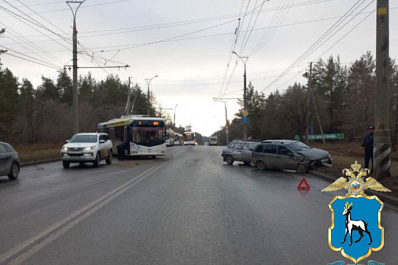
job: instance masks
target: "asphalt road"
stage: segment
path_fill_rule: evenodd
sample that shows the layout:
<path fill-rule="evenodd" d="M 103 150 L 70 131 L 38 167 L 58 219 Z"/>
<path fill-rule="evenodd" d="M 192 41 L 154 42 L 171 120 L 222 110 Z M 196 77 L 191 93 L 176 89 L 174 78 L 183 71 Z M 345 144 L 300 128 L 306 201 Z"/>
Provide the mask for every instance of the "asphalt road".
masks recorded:
<path fill-rule="evenodd" d="M 345 195 L 343 191 L 339 193 L 320 193 L 330 183 L 309 175 L 298 175 L 292 172 L 278 171 L 259 171 L 251 167 L 237 164 L 229 166 L 222 162 L 221 147 L 197 146 L 193 147 L 172 147 L 167 149 L 167 156 L 153 160 L 138 160 L 118 161 L 114 158 L 112 166 L 102 162 L 100 168 L 72 166 L 68 171 L 62 168 L 61 161 L 22 168 L 19 180 L 10 182 L 7 177 L 0 177 L 0 264 L 38 264 L 42 265 L 99 264 L 298 264 L 326 264 L 341 260 L 352 263 L 329 248 L 327 234 L 331 221 L 331 213 L 327 204 L 337 195 Z M 386 204 L 382 213 L 382 225 L 385 229 L 385 247 L 360 263 L 366 264 L 369 259 L 389 264 L 398 264 L 398 257 L 395 252 L 398 247 L 398 209 Z M 298 191 L 297 186 L 303 176 L 312 188 L 308 191 Z"/>

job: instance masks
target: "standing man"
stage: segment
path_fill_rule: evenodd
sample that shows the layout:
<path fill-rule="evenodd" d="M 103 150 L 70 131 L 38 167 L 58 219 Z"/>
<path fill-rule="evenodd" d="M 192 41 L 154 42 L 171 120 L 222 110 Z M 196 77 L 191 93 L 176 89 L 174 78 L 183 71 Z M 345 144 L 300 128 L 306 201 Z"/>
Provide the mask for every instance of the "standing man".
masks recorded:
<path fill-rule="evenodd" d="M 372 162 L 372 169 L 373 171 L 373 142 L 374 126 L 369 126 L 368 131 L 368 132 L 365 136 L 363 142 L 360 148 L 365 150 L 365 161 L 364 168 L 368 168 L 369 170 L 369 160 L 371 160 Z"/>

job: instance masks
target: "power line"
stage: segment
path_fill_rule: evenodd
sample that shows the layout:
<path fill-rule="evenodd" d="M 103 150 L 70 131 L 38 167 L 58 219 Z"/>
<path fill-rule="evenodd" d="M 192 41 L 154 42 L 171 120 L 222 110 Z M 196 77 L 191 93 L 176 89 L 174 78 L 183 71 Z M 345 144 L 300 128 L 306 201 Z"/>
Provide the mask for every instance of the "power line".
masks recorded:
<path fill-rule="evenodd" d="M 324 52 L 313 61 L 317 61 L 324 55 L 340 42 L 347 36 L 355 29 L 361 24 L 375 12 L 375 8 L 373 11 L 367 13 L 369 14 L 365 17 L 345 34 L 332 45 Z M 301 70 L 295 75 L 277 88 L 278 89 L 285 86 L 288 83 L 298 76 L 298 75 L 304 71 L 305 70 Z M 353 63 L 349 63 L 347 64 L 351 64 Z"/>
<path fill-rule="evenodd" d="M 229 24 L 233 22 L 235 22 L 235 20 L 231 20 L 233 21 L 229 21 L 218 24 L 204 28 L 187 33 L 159 40 L 145 43 L 137 44 L 109 46 L 105 47 L 100 47 L 94 48 L 101 51 L 105 51 L 109 52 L 111 51 L 126 50 L 136 48 L 144 46 L 156 44 L 173 40 L 177 39 L 181 37 L 192 35 L 201 32 L 218 27 Z M 103 50 L 107 48 L 113 48 L 115 49 Z"/>
<path fill-rule="evenodd" d="M 132 0 L 118 0 L 114 1 L 110 1 L 103 3 L 99 3 L 95 4 L 87 5 L 81 8 L 86 8 L 98 6 L 110 5 L 115 3 L 131 1 Z M 53 13 L 69 11 L 69 10 L 65 8 L 63 9 L 59 9 L 46 11 L 40 12 L 40 14 Z M 0 19 L 8 18 L 10 17 L 0 17 Z M 59 2 L 63 2 L 65 1 L 61 1 Z M 32 15 L 34 14 L 30 14 L 28 15 Z"/>
<path fill-rule="evenodd" d="M 323 42 L 326 38 L 332 34 L 334 35 L 344 27 L 348 24 L 345 24 L 335 32 L 333 31 L 338 27 L 349 17 L 348 15 L 353 13 L 356 10 L 363 4 L 363 0 L 358 0 L 340 19 L 336 22 L 314 43 L 297 59 L 279 76 L 274 80 L 266 87 L 261 91 L 263 91 L 270 87 L 271 86 L 281 79 L 286 74 L 292 70 L 295 66 L 301 62 L 310 55 L 321 46 L 321 45 L 325 43 Z M 372 0 L 373 3 L 374 0 Z"/>
<path fill-rule="evenodd" d="M 50 60 L 58 62 L 63 62 L 57 58 L 49 53 L 39 46 L 33 43 L 29 43 L 29 41 L 25 38 L 16 32 L 14 32 L 9 26 L 8 28 L 5 24 L 1 24 L 6 27 L 7 27 L 8 31 L 7 38 L 11 40 L 14 40 L 14 38 L 21 40 L 25 39 L 27 41 L 23 41 L 19 43 L 15 43 L 17 44 L 34 54 L 39 54 L 38 56 L 43 59 L 46 60 Z M 15 46 L 15 44 L 9 44 L 7 45 L 11 45 Z M 34 52 L 34 50 L 38 51 L 40 52 Z M 42 54 L 46 56 L 44 56 L 40 55 Z M 6 45 L 8 44 L 3 44 Z"/>
<path fill-rule="evenodd" d="M 61 70 L 61 68 L 59 68 L 49 65 L 32 60 L 25 58 L 9 53 L 6 53 L 4 54 L 10 56 L 21 59 L 22 60 L 34 63 L 40 65 L 51 68 L 57 70 Z"/>

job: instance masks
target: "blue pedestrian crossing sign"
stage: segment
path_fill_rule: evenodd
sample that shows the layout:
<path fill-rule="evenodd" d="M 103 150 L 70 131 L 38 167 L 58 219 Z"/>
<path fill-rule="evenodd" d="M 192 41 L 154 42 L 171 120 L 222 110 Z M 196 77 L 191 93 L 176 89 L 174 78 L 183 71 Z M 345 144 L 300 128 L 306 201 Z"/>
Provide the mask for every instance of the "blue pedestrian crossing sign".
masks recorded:
<path fill-rule="evenodd" d="M 245 124 L 248 120 L 248 116 L 247 118 L 246 116 L 242 118 L 242 120 Z"/>

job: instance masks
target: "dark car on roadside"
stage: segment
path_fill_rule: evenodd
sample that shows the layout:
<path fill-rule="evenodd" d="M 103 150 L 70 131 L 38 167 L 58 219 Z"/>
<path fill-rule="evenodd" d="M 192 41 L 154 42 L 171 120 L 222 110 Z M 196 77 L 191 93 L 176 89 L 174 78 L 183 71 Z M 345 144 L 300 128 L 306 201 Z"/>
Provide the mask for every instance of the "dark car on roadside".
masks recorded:
<path fill-rule="evenodd" d="M 4 176 L 7 175 L 10 180 L 14 180 L 18 178 L 20 170 L 20 165 L 18 157 L 18 154 L 13 148 L 10 144 L 4 142 L 0 142 L 0 176 Z"/>
<path fill-rule="evenodd" d="M 223 161 L 230 165 L 231 165 L 236 161 L 240 161 L 244 163 L 245 164 L 249 165 L 251 164 L 251 160 L 252 152 L 257 144 L 259 143 L 257 142 L 241 141 L 234 141 L 228 145 L 227 146 L 227 147 L 223 149 L 222 153 Z"/>
<path fill-rule="evenodd" d="M 297 173 L 304 173 L 315 167 L 322 166 L 332 166 L 332 158 L 328 152 L 324 150 L 310 147 L 299 141 L 291 140 L 268 140 L 266 141 L 262 141 L 253 151 L 251 162 L 259 169 L 272 168 L 296 170 Z"/>

